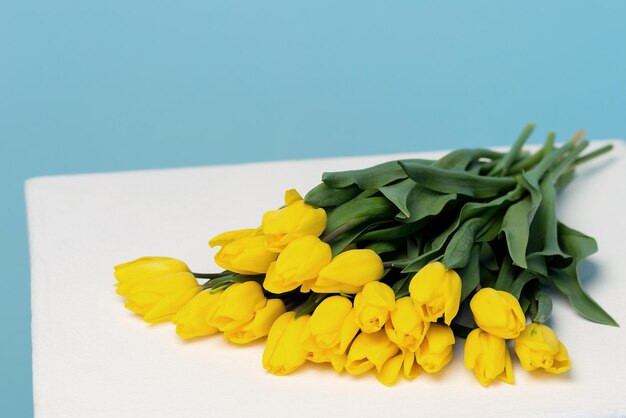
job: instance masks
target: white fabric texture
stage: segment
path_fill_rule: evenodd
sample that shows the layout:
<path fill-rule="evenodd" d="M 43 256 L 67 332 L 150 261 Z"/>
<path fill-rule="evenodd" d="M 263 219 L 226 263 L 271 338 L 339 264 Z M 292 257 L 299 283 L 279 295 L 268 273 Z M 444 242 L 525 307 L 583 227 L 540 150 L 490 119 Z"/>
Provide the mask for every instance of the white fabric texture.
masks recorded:
<path fill-rule="evenodd" d="M 626 416 L 626 360 L 626 271 L 624 267 L 626 147 L 623 141 L 611 141 L 616 148 L 608 155 L 583 166 L 557 202 L 561 221 L 598 239 L 599 251 L 582 266 L 585 288 L 622 325 L 621 329 L 592 323 L 577 315 L 561 296 L 556 296 L 551 325 L 568 349 L 574 366 L 568 373 L 559 376 L 524 371 L 512 350 L 516 384 L 496 383 L 484 389 L 463 365 L 463 339 L 457 342 L 453 362 L 439 375 L 422 374 L 413 381 L 400 380 L 396 387 L 383 387 L 372 374 L 361 377 L 335 374 L 329 366 L 307 364 L 292 375 L 278 378 L 266 372 L 260 364 L 264 341 L 241 347 L 229 344 L 218 335 L 191 342 L 182 341 L 169 323 L 151 326 L 123 307 L 123 299 L 114 292 L 113 265 L 147 255 L 172 256 L 186 261 L 194 271 L 220 271 L 211 259 L 216 252 L 206 245 L 210 237 L 227 230 L 259 226 L 263 212 L 282 206 L 284 190 L 294 187 L 303 193 L 319 183 L 322 172 L 361 168 L 392 159 L 411 157 L 439 157 L 442 152 L 310 160 L 208 167 L 35 178 L 28 181 L 26 187 L 32 275 L 32 317 L 34 404 L 36 417 L 243 417 L 247 416 L 300 417 L 310 416 L 411 417 L 467 416 L 606 417 Z M 608 142 L 594 141 L 591 150 Z"/>

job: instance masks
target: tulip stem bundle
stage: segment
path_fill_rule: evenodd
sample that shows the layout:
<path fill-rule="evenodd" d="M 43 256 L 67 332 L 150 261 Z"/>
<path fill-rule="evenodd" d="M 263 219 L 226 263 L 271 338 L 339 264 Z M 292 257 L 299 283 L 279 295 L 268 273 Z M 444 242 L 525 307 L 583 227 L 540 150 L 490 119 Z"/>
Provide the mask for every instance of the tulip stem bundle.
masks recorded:
<path fill-rule="evenodd" d="M 116 266 L 117 292 L 127 298 L 126 307 L 150 322 L 172 321 L 182 338 L 197 338 L 222 332 L 225 339 L 238 345 L 268 336 L 262 366 L 275 375 L 289 374 L 307 361 L 330 364 L 335 371 L 357 375 L 373 370 L 381 383 L 392 385 L 401 375 L 410 380 L 422 372 L 437 373 L 451 361 L 455 337 L 465 338 L 465 365 L 485 387 L 498 379 L 513 384 L 513 368 L 506 340 L 511 340 L 523 368 L 561 374 L 571 366 L 566 349 L 546 323 L 552 312 L 551 290 L 563 293 L 577 313 L 592 321 L 617 327 L 617 323 L 583 290 L 577 271 L 579 263 L 598 249 L 594 239 L 558 221 L 556 214 L 556 194 L 572 180 L 576 167 L 611 150 L 610 145 L 582 155 L 588 144 L 580 131 L 559 148 L 552 133 L 536 153 L 522 150 L 534 127 L 530 123 L 507 152 L 479 149 L 458 149 L 437 160 L 412 159 L 391 161 L 367 169 L 323 173 L 322 182 L 302 198 L 294 189 L 286 191 L 284 207 L 264 213 L 259 227 L 221 233 L 208 243 L 221 248 L 214 259 L 224 271 L 220 273 L 192 273 L 181 261 L 160 257 L 146 257 Z M 461 317 L 474 318 L 472 323 L 461 323 Z M 196 279 L 208 279 L 200 286 Z"/>

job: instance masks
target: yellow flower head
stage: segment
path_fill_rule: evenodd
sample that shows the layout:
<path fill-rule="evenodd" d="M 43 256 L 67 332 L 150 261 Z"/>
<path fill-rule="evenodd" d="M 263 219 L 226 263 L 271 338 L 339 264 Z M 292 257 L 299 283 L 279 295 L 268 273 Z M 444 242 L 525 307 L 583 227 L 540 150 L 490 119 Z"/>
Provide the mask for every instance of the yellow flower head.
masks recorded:
<path fill-rule="evenodd" d="M 223 292 L 217 292 L 213 293 L 208 290 L 204 290 L 199 293 L 179 310 L 172 319 L 172 323 L 176 324 L 176 331 L 179 336 L 186 339 L 217 334 L 218 328 L 212 325 L 212 320 L 218 307 L 219 300 Z"/>
<path fill-rule="evenodd" d="M 254 340 L 267 336 L 273 324 L 277 318 L 286 312 L 285 306 L 282 300 L 278 299 L 268 299 L 266 305 L 255 313 L 254 318 L 247 323 L 242 325 L 237 328 L 230 330 L 224 332 L 223 337 L 228 341 L 238 344 L 245 344 Z"/>
<path fill-rule="evenodd" d="M 465 345 L 464 362 L 467 369 L 473 370 L 476 377 L 481 384 L 486 387 L 495 380 L 498 379 L 510 384 L 514 383 L 514 379 L 511 358 L 504 339 L 486 332 L 479 328 L 475 328 L 468 336 Z"/>
<path fill-rule="evenodd" d="M 125 307 L 134 312 L 142 316 L 145 321 L 152 323 L 156 323 L 170 320 L 186 303 L 199 293 L 201 289 L 193 275 L 187 272 L 178 272 L 147 279 L 135 284 L 125 295 L 127 299 Z"/>
<path fill-rule="evenodd" d="M 280 316 L 274 323 L 270 329 L 262 359 L 263 367 L 271 373 L 277 375 L 283 375 L 291 373 L 305 363 L 308 353 L 302 343 L 305 338 L 305 334 L 310 316 L 305 314 L 296 319 L 294 311 L 288 311 Z"/>
<path fill-rule="evenodd" d="M 525 317 L 523 312 L 517 299 L 509 293 L 504 291 L 500 291 L 490 288 L 483 288 L 475 294 L 470 303 L 470 308 L 473 313 L 476 324 L 482 329 L 493 335 L 506 339 L 516 338 L 525 328 Z"/>
<path fill-rule="evenodd" d="M 521 364 L 526 370 L 530 371 L 540 368 L 548 372 L 557 374 L 565 372 L 572 366 L 566 348 L 557 337 L 553 330 L 544 324 L 532 323 L 516 338 L 514 347 Z"/>
<path fill-rule="evenodd" d="M 216 236 L 209 241 L 209 246 L 212 248 L 216 246 L 224 246 L 234 241 L 241 239 L 259 235 L 263 235 L 261 228 L 260 227 L 255 229 L 245 229 L 229 231 L 220 234 Z"/>
<path fill-rule="evenodd" d="M 308 321 L 309 332 L 314 344 L 310 351 L 331 350 L 339 354 L 345 353 L 347 348 L 358 332 L 358 328 L 355 318 L 355 313 L 350 300 L 341 296 L 332 296 L 325 299 L 318 305 Z M 319 350 L 314 350 L 315 346 Z"/>
<path fill-rule="evenodd" d="M 387 386 L 393 385 L 399 377 L 401 372 L 406 379 L 412 380 L 420 374 L 421 369 L 415 358 L 415 353 L 405 349 L 402 349 L 397 355 L 386 361 L 380 371 L 376 376 L 379 381 Z"/>
<path fill-rule="evenodd" d="M 380 373 L 385 363 L 397 354 L 401 350 L 390 340 L 382 330 L 375 333 L 360 333 L 353 342 L 349 350 L 345 367 L 347 372 L 353 375 L 359 375 L 375 368 L 378 373 Z"/>
<path fill-rule="evenodd" d="M 132 261 L 120 264 L 114 267 L 114 275 L 119 283 L 114 284 L 117 288 L 117 293 L 122 296 L 127 296 L 128 292 L 138 283 L 160 276 L 172 273 L 183 272 L 190 272 L 188 267 L 183 261 L 168 257 L 143 257 Z"/>
<path fill-rule="evenodd" d="M 356 295 L 354 302 L 354 308 L 356 312 L 357 323 L 363 332 L 367 333 L 371 333 L 379 331 L 387 321 L 390 313 L 395 307 L 395 295 L 392 289 L 387 285 L 378 281 L 366 283 L 361 292 Z"/>
<path fill-rule="evenodd" d="M 449 325 L 458 312 L 459 308 L 462 284 L 459 275 L 453 270 L 447 270 L 441 262 L 432 262 L 420 269 L 411 280 L 409 287 L 410 296 L 414 301 L 420 315 L 425 321 L 432 322 L 436 322 L 438 318 L 444 316 L 444 322 Z"/>
<path fill-rule="evenodd" d="M 350 300 L 341 296 L 332 296 L 327 298 L 318 305 L 308 321 L 303 344 L 308 353 L 307 359 L 316 363 L 330 363 L 338 374 L 343 370 L 346 360 L 346 350 L 358 332 L 358 328 L 355 318 L 355 313 Z"/>
<path fill-rule="evenodd" d="M 257 312 L 264 308 L 267 302 L 260 284 L 254 281 L 239 283 L 235 283 L 223 291 L 219 301 L 219 305 L 211 323 L 221 331 L 231 331 L 253 320 Z"/>
<path fill-rule="evenodd" d="M 215 263 L 226 270 L 242 274 L 253 275 L 266 273 L 271 263 L 276 260 L 278 254 L 267 250 L 265 247 L 265 237 L 261 235 L 256 235 L 236 239 L 225 244 L 215 256 Z"/>
<path fill-rule="evenodd" d="M 355 294 L 362 290 L 363 286 L 367 283 L 380 280 L 384 272 L 382 261 L 378 255 L 373 251 L 369 249 L 356 249 L 346 251 L 333 258 L 331 262 L 321 270 L 317 279 L 311 284 L 305 283 L 302 287 L 302 291 L 306 291 L 311 290 L 318 293 L 342 293 Z"/>
<path fill-rule="evenodd" d="M 390 320 L 385 323 L 385 330 L 388 337 L 401 348 L 407 349 L 412 352 L 416 351 L 423 340 L 425 335 L 429 328 L 430 323 L 425 321 L 420 317 L 414 304 L 411 298 L 407 296 L 396 300 L 395 309 L 391 311 Z"/>
<path fill-rule="evenodd" d="M 321 269 L 330 263 L 332 256 L 332 252 L 330 246 L 315 236 L 309 235 L 295 239 L 288 244 L 278 257 L 277 261 L 271 264 L 267 272 L 263 287 L 270 292 L 278 294 L 293 290 L 305 283 L 316 279 Z"/>
<path fill-rule="evenodd" d="M 434 373 L 438 372 L 451 361 L 453 354 L 453 346 L 455 342 L 455 338 L 453 332 L 450 327 L 436 323 L 432 323 L 429 327 L 424 339 L 416 353 L 417 361 L 427 373 Z"/>
<path fill-rule="evenodd" d="M 266 239 L 267 248 L 272 251 L 277 252 L 281 252 L 285 247 L 289 243 L 297 238 L 307 235 L 312 235 L 317 237 L 325 230 L 327 217 L 324 209 L 317 209 L 305 203 L 303 199 L 294 188 L 286 191 L 285 196 L 285 207 L 265 213 L 262 220 L 262 226 Z"/>

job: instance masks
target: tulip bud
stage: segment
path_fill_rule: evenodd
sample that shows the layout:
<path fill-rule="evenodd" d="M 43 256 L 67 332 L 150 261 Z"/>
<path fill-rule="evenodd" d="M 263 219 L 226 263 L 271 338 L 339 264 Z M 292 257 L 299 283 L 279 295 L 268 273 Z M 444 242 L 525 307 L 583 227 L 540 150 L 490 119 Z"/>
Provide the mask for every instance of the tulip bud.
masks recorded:
<path fill-rule="evenodd" d="M 314 236 L 309 235 L 296 239 L 289 243 L 278 257 L 277 261 L 271 264 L 267 272 L 263 287 L 270 292 L 278 294 L 287 292 L 295 289 L 300 286 L 305 282 L 315 280 L 322 268 L 330 263 L 332 256 L 332 252 L 330 246 Z"/>
<path fill-rule="evenodd" d="M 476 377 L 481 384 L 486 387 L 495 380 L 498 379 L 510 384 L 514 383 L 513 369 L 510 355 L 504 339 L 486 332 L 479 328 L 475 328 L 468 336 L 466 340 L 465 347 L 464 362 L 467 369 L 473 370 Z"/>
<path fill-rule="evenodd" d="M 260 284 L 254 281 L 248 281 L 241 283 L 235 283 L 223 291 L 218 308 L 213 319 L 213 325 L 217 327 L 220 331 L 231 331 L 251 321 L 254 317 L 257 311 L 261 310 L 265 306 L 267 302 Z"/>
<path fill-rule="evenodd" d="M 380 280 L 384 272 L 382 261 L 378 255 L 373 251 L 368 249 L 360 249 L 356 250 L 349 250 L 339 254 L 326 266 L 321 270 L 317 279 L 309 286 L 306 282 L 302 287 L 302 291 L 306 291 L 311 290 L 318 293 L 342 293 L 355 294 L 359 292 L 363 287 L 367 283 Z"/>
<path fill-rule="evenodd" d="M 126 297 L 130 291 L 136 284 L 159 276 L 180 272 L 190 272 L 188 267 L 183 261 L 168 257 L 142 257 L 135 260 L 114 266 L 114 275 L 119 283 L 115 284 L 118 294 Z"/>
<path fill-rule="evenodd" d="M 562 342 L 558 339 L 554 331 L 544 324 L 532 323 L 516 338 L 514 347 L 517 355 L 524 369 L 530 371 L 541 368 L 548 372 L 558 374 L 565 372 L 572 366 L 566 349 Z"/>
<path fill-rule="evenodd" d="M 268 249 L 275 252 L 280 252 L 292 241 L 302 236 L 311 235 L 318 237 L 325 230 L 327 217 L 326 212 L 322 208 L 317 209 L 305 203 L 301 196 L 294 189 L 290 189 L 285 194 L 285 207 L 280 209 L 267 212 L 263 215 L 262 226 L 265 235 L 266 243 Z"/>
<path fill-rule="evenodd" d="M 265 247 L 265 239 L 263 235 L 240 238 L 232 241 L 223 246 L 215 256 L 215 261 L 220 267 L 233 272 L 250 275 L 262 274 L 266 273 L 271 263 L 276 260 L 278 254 L 267 250 Z"/>
<path fill-rule="evenodd" d="M 262 359 L 263 367 L 271 373 L 277 375 L 285 375 L 291 373 L 305 363 L 308 354 L 307 350 L 303 347 L 302 342 L 305 336 L 305 332 L 310 315 L 303 315 L 296 319 L 294 311 L 288 311 L 280 316 L 274 323 L 269 332 Z"/>
<path fill-rule="evenodd" d="M 392 289 L 387 285 L 378 281 L 366 283 L 361 292 L 356 295 L 354 302 L 354 308 L 356 312 L 357 323 L 363 332 L 368 333 L 378 332 L 388 320 L 390 312 L 395 308 L 395 295 Z"/>
<path fill-rule="evenodd" d="M 438 318 L 444 316 L 444 322 L 449 325 L 458 312 L 459 308 L 462 284 L 459 275 L 453 270 L 447 270 L 441 262 L 432 262 L 420 269 L 411 280 L 409 287 L 410 296 L 414 301 L 420 315 L 425 321 L 432 322 L 436 322 Z"/>
<path fill-rule="evenodd" d="M 273 324 L 279 316 L 286 312 L 285 306 L 282 300 L 278 299 L 269 299 L 264 307 L 258 310 L 251 321 L 237 328 L 224 332 L 223 336 L 226 340 L 236 344 L 245 344 L 254 340 L 267 336 Z"/>
<path fill-rule="evenodd" d="M 349 299 L 341 296 L 332 296 L 325 299 L 318 305 L 308 321 L 309 332 L 317 347 L 323 350 L 331 350 L 337 353 L 343 353 L 354 338 L 359 330 L 355 320 L 352 304 Z"/>
<path fill-rule="evenodd" d="M 223 292 L 217 292 L 213 293 L 209 290 L 204 290 L 199 293 L 179 310 L 172 319 L 172 323 L 176 324 L 176 332 L 182 338 L 187 339 L 216 334 L 218 332 L 218 328 L 212 325 L 212 319 L 218 307 L 219 300 Z"/>
<path fill-rule="evenodd" d="M 470 308 L 473 313 L 476 324 L 485 331 L 500 338 L 509 339 L 515 338 L 524 330 L 526 320 L 523 312 L 517 299 L 509 293 L 504 291 L 500 291 L 490 288 L 483 288 L 475 294 L 470 303 Z"/>
<path fill-rule="evenodd" d="M 405 349 L 402 349 L 400 353 L 385 362 L 379 373 L 377 373 L 377 378 L 379 381 L 387 386 L 393 385 L 399 378 L 401 371 L 405 378 L 411 380 L 420 375 L 421 369 L 415 358 L 415 353 Z"/>
<path fill-rule="evenodd" d="M 410 297 L 404 297 L 396 300 L 395 309 L 391 312 L 389 321 L 385 324 L 385 330 L 389 338 L 401 348 L 405 348 L 412 352 L 416 351 L 423 340 L 425 335 L 429 328 L 430 323 L 425 321 L 420 317 L 414 304 Z"/>
<path fill-rule="evenodd" d="M 453 346 L 455 342 L 455 338 L 453 332 L 450 327 L 436 323 L 432 323 L 429 327 L 424 339 L 416 353 L 417 361 L 427 373 L 434 373 L 438 372 L 451 361 L 453 354 Z"/>
<path fill-rule="evenodd" d="M 260 227 L 255 229 L 245 229 L 229 231 L 220 234 L 216 236 L 209 241 L 209 246 L 212 248 L 216 246 L 224 246 L 234 241 L 241 239 L 259 235 L 263 235 L 261 228 Z"/>
<path fill-rule="evenodd" d="M 144 280 L 138 283 L 129 290 L 127 294 L 126 308 L 142 316 L 146 322 L 155 323 L 168 321 L 190 300 L 201 290 L 195 278 L 191 273 L 185 272 L 178 272 Z"/>
<path fill-rule="evenodd" d="M 381 330 L 375 333 L 360 333 L 353 342 L 349 350 L 345 367 L 347 372 L 353 375 L 360 375 L 374 368 L 380 373 L 384 364 L 401 350 L 386 336 L 385 332 Z"/>

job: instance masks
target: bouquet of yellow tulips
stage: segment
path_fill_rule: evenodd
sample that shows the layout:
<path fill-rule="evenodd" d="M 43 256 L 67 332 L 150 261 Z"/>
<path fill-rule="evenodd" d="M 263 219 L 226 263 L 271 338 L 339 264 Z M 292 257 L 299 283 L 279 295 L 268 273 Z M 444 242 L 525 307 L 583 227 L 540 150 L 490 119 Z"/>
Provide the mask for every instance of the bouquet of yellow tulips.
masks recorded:
<path fill-rule="evenodd" d="M 214 273 L 193 273 L 183 261 L 165 257 L 144 257 L 115 267 L 117 293 L 126 298 L 126 307 L 151 323 L 172 321 L 180 338 L 191 339 L 220 333 L 230 343 L 241 344 L 268 337 L 261 364 L 273 375 L 289 374 L 308 362 L 329 363 L 335 371 L 359 375 L 373 370 L 380 383 L 391 386 L 401 375 L 410 380 L 422 372 L 439 373 L 452 359 L 456 339 L 465 339 L 464 362 L 484 387 L 497 380 L 514 383 L 510 344 L 525 369 L 561 374 L 571 367 L 567 349 L 546 323 L 552 311 L 551 290 L 563 293 L 577 312 L 591 321 L 614 326 L 618 325 L 583 289 L 576 270 L 580 262 L 598 249 L 594 239 L 556 220 L 556 193 L 568 184 L 579 165 L 610 150 L 610 146 L 582 155 L 588 144 L 579 133 L 560 147 L 555 146 L 553 133 L 536 153 L 525 152 L 522 147 L 534 128 L 529 124 L 507 153 L 483 149 L 458 149 L 435 161 L 417 159 L 393 161 L 360 170 L 324 173 L 320 184 L 302 197 L 295 189 L 287 190 L 283 207 L 264 213 L 258 227 L 225 232 L 209 240 L 210 247 L 220 247 L 214 261 L 225 271 Z"/>

